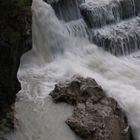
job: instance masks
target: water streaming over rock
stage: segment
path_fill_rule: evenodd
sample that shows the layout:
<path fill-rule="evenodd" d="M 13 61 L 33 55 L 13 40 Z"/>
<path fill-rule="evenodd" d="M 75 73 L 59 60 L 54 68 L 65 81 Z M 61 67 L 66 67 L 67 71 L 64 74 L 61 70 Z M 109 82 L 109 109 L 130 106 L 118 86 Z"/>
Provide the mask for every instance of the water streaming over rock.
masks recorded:
<path fill-rule="evenodd" d="M 92 30 L 93 32 L 93 42 L 94 42 L 98 45 L 103 47 L 106 50 L 116 55 L 122 55 L 129 54 L 133 52 L 138 50 L 140 47 L 140 17 L 136 17 L 131 19 L 123 21 L 115 25 L 106 26 L 100 29 Z"/>
<path fill-rule="evenodd" d="M 53 1 L 52 6 L 54 9 L 56 14 L 59 18 L 59 19 L 63 20 L 67 22 L 73 20 L 82 18 L 81 17 L 80 10 L 79 8 L 80 4 L 81 4 L 86 1 L 84 0 L 61 0 L 58 2 L 54 2 Z"/>
<path fill-rule="evenodd" d="M 124 34 L 130 39 L 132 37 L 129 31 L 131 32 L 131 28 L 125 27 L 126 23 L 120 23 L 120 26 L 115 25 L 109 29 L 110 25 L 101 29 L 90 31 L 84 21 L 80 19 L 66 23 L 60 20 L 56 17 L 55 12 L 51 6 L 41 0 L 34 0 L 32 5 L 33 13 L 33 49 L 24 55 L 22 59 L 20 69 L 18 75 L 20 81 L 22 85 L 22 89 L 19 93 L 19 100 L 16 104 L 16 116 L 18 120 L 17 125 L 17 131 L 6 136 L 8 140 L 80 140 L 66 125 L 64 122 L 68 116 L 72 114 L 72 107 L 65 104 L 54 105 L 48 96 L 49 92 L 54 88 L 55 83 L 66 81 L 76 74 L 86 77 L 87 76 L 95 78 L 97 82 L 101 85 L 108 95 L 115 98 L 126 113 L 130 124 L 132 126 L 134 137 L 135 135 L 136 140 L 140 140 L 140 101 L 139 103 L 140 95 L 140 70 L 139 72 L 140 64 L 140 52 L 134 53 L 130 55 L 119 57 L 114 56 L 88 41 L 92 36 L 93 32 L 93 37 L 104 36 L 103 32 L 98 30 L 104 30 L 106 35 L 110 36 L 110 33 L 115 39 L 117 34 L 115 31 L 123 24 L 122 32 L 124 28 L 128 29 L 128 35 Z M 132 23 L 133 28 L 137 29 L 134 37 L 138 38 L 140 30 L 139 29 L 139 20 L 135 19 L 133 20 L 138 24 Z M 133 43 L 124 40 L 126 47 L 132 47 Z M 115 46 L 116 42 L 112 41 L 113 45 L 108 47 Z M 135 43 L 136 39 L 133 39 L 134 44 Z M 133 26 L 137 25 L 136 28 Z M 139 43 L 139 39 L 138 40 L 137 44 Z"/>
<path fill-rule="evenodd" d="M 81 12 L 84 17 L 84 18 L 89 26 L 90 27 L 92 28 L 99 27 L 103 26 L 107 24 L 117 22 L 121 20 L 121 19 L 125 19 L 129 17 L 136 15 L 136 11 L 135 2 L 132 0 L 97 0 L 99 1 L 91 0 L 86 0 L 86 3 L 84 3 L 80 6 Z"/>

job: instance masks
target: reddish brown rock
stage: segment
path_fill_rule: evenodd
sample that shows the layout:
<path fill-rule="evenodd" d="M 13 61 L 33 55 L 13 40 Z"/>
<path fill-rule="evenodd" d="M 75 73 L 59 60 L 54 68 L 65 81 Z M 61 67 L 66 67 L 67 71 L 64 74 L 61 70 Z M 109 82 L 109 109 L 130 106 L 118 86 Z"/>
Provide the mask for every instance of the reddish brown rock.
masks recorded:
<path fill-rule="evenodd" d="M 74 112 L 72 117 L 68 118 L 66 122 L 74 131 L 76 133 L 81 137 L 85 139 L 86 140 L 132 140 L 132 136 L 130 130 L 130 128 L 127 122 L 127 120 L 122 111 L 119 107 L 116 101 L 112 98 L 107 97 L 104 92 L 102 88 L 97 84 L 95 80 L 90 78 L 74 77 L 72 80 L 63 84 L 59 84 L 55 86 L 55 88 L 50 94 L 56 102 L 66 102 L 75 106 Z"/>

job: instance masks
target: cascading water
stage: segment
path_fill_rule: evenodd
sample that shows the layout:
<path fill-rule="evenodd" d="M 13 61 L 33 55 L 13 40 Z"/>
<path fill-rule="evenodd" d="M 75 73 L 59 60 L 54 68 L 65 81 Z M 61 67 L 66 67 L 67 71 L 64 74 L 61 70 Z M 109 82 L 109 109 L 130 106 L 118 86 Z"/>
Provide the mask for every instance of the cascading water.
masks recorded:
<path fill-rule="evenodd" d="M 22 90 L 18 94 L 20 100 L 16 102 L 16 106 L 17 130 L 14 132 L 5 136 L 9 140 L 80 140 L 66 125 L 65 122 L 66 118 L 72 114 L 72 107 L 65 104 L 61 104 L 57 105 L 53 104 L 48 94 L 53 89 L 55 84 L 70 79 L 73 75 L 78 74 L 85 77 L 87 76 L 95 78 L 97 82 L 101 85 L 108 95 L 115 98 L 126 113 L 130 124 L 132 126 L 134 137 L 135 135 L 136 140 L 140 140 L 140 101 L 139 103 L 140 95 L 140 85 L 139 87 L 140 79 L 140 73 L 139 69 L 140 65 L 140 52 L 134 53 L 128 56 L 124 56 L 118 58 L 90 43 L 86 38 L 88 35 L 83 25 L 83 21 L 78 20 L 81 24 L 79 26 L 73 22 L 67 24 L 58 20 L 51 6 L 41 0 L 34 0 L 32 5 L 33 13 L 33 49 L 23 56 L 18 76 L 22 86 Z M 79 32 L 79 34 L 75 34 L 75 32 Z"/>

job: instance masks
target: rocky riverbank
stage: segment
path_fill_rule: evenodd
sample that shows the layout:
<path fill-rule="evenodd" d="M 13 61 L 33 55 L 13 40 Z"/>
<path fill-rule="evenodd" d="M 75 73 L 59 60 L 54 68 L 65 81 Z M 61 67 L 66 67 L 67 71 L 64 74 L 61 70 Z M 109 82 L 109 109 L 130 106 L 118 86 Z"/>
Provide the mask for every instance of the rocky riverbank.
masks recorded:
<path fill-rule="evenodd" d="M 133 139 L 131 133 L 129 125 L 123 111 L 120 109 L 116 101 L 112 98 L 107 97 L 104 91 L 101 86 L 97 84 L 95 80 L 90 78 L 74 77 L 72 80 L 65 83 L 56 85 L 54 90 L 50 93 L 55 102 L 66 102 L 66 103 L 74 105 L 74 109 L 73 116 L 72 116 L 66 120 L 66 122 L 74 132 L 78 134 L 81 137 L 86 140 L 131 140 Z"/>
<path fill-rule="evenodd" d="M 17 78 L 17 73 L 19 66 L 20 62 L 20 58 L 22 54 L 31 49 L 31 19 L 31 13 L 30 8 L 31 4 L 31 0 L 24 0 L 20 1 L 16 0 L 1 0 L 0 3 L 0 55 L 0 132 L 6 132 L 14 128 L 14 105 L 16 98 L 16 96 L 17 92 L 21 89 L 20 84 Z"/>

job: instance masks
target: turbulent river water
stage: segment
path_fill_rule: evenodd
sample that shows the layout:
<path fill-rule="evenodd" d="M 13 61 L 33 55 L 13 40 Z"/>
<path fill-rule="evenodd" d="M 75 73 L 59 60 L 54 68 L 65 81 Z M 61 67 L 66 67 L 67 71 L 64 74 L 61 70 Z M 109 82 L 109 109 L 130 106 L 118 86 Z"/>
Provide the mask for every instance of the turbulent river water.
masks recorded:
<path fill-rule="evenodd" d="M 86 38 L 78 37 L 73 36 L 68 30 L 69 25 L 65 26 L 65 23 L 58 20 L 51 6 L 41 0 L 34 0 L 32 5 L 33 17 L 33 49 L 22 57 L 21 64 L 18 74 L 18 77 L 22 86 L 22 90 L 18 94 L 18 99 L 15 106 L 16 124 L 17 129 L 13 132 L 5 136 L 9 140 L 81 140 L 69 128 L 65 123 L 65 121 L 72 113 L 73 108 L 66 104 L 54 104 L 48 94 L 53 89 L 55 84 L 61 82 L 68 80 L 75 74 L 81 75 L 85 77 L 93 77 L 101 85 L 108 95 L 115 98 L 126 113 L 130 124 L 132 127 L 134 135 L 137 140 L 140 140 L 140 84 L 140 52 L 134 53 L 130 55 L 119 57 L 114 56 L 93 44 L 89 42 Z"/>

